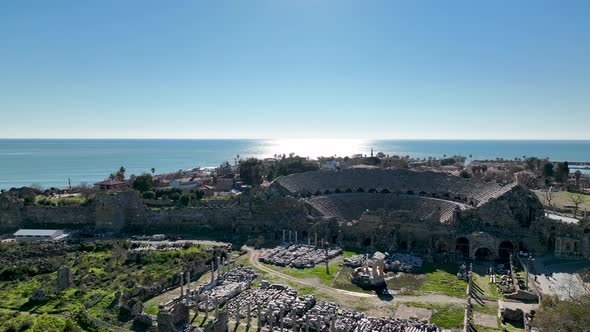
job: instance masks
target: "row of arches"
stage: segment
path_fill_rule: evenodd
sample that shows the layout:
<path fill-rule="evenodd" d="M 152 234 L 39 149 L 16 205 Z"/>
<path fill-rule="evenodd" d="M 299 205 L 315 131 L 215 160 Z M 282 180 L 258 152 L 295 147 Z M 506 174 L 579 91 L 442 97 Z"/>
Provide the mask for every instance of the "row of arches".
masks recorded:
<path fill-rule="evenodd" d="M 429 193 L 424 191 L 416 192 L 412 190 L 408 190 L 404 191 L 400 190 L 392 191 L 386 188 L 382 189 L 371 188 L 367 190 L 361 187 L 359 187 L 354 189 L 352 188 L 341 189 L 337 188 L 333 190 L 327 189 L 323 191 L 318 189 L 314 193 L 308 192 L 302 195 L 305 197 L 345 193 L 375 193 L 390 194 L 392 193 L 402 195 L 420 195 L 418 196 L 437 198 L 448 200 L 459 201 L 466 204 L 470 205 L 474 207 L 478 204 L 476 201 L 467 197 L 458 195 L 452 195 L 447 192 L 443 193 L 439 193 L 433 192 Z"/>
<path fill-rule="evenodd" d="M 494 253 L 490 248 L 483 246 L 476 249 L 473 255 L 476 259 L 486 260 L 490 260 L 496 257 L 502 259 L 508 259 L 515 249 L 513 243 L 510 241 L 506 240 L 499 243 L 497 251 L 497 257 Z M 455 248 L 456 252 L 464 257 L 470 257 L 471 251 L 470 243 L 468 239 L 464 237 L 460 237 L 455 240 Z"/>

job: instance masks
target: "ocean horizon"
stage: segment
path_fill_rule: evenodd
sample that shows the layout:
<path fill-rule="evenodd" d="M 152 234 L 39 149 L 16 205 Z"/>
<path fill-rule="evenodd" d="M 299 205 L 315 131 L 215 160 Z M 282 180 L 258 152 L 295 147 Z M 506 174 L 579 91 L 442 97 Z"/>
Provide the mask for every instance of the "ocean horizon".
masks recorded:
<path fill-rule="evenodd" d="M 456 155 L 470 156 L 474 159 L 510 159 L 528 157 L 548 158 L 555 161 L 590 162 L 590 140 L 449 140 L 415 139 L 370 140 L 356 139 L 0 139 L 0 189 L 27 186 L 34 184 L 47 188 L 52 187 L 66 187 L 70 178 L 72 185 L 98 182 L 123 165 L 127 170 L 127 175 L 149 172 L 154 167 L 157 174 L 198 167 L 215 167 L 226 161 L 232 164 L 239 158 L 255 157 L 263 158 L 292 153 L 311 158 L 360 154 L 369 155 L 372 149 L 375 153 L 382 152 L 389 155 L 409 156 L 416 158 L 440 157 Z"/>

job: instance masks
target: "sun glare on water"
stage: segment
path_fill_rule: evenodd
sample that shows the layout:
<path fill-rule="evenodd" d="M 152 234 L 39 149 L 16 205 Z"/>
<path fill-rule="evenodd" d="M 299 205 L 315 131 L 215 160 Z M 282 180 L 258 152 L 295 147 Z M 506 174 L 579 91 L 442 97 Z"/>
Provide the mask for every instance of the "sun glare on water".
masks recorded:
<path fill-rule="evenodd" d="M 335 156 L 351 156 L 355 154 L 368 154 L 370 151 L 369 140 L 355 139 L 282 139 L 278 140 L 271 140 L 265 149 L 265 155 L 272 156 L 275 154 L 283 154 L 294 153 L 299 156 L 313 158 Z"/>

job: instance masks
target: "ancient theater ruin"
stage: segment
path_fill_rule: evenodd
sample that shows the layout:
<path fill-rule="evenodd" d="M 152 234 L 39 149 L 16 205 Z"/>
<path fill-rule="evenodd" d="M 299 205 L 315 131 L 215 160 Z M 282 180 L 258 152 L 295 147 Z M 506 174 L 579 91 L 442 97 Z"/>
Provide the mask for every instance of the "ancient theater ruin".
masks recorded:
<path fill-rule="evenodd" d="M 460 258 L 483 259 L 507 258 L 517 250 L 543 252 L 547 250 L 550 239 L 554 236 L 543 215 L 543 207 L 533 193 L 515 184 L 503 185 L 431 172 L 417 172 L 401 169 L 350 169 L 341 171 L 320 171 L 295 174 L 279 178 L 270 187 L 285 196 L 296 198 L 305 204 L 312 227 L 304 229 L 297 229 L 297 223 L 292 226 L 292 231 L 299 232 L 303 241 L 314 232 L 334 243 L 359 247 L 370 247 L 392 252 L 409 251 L 432 255 L 453 255 Z"/>

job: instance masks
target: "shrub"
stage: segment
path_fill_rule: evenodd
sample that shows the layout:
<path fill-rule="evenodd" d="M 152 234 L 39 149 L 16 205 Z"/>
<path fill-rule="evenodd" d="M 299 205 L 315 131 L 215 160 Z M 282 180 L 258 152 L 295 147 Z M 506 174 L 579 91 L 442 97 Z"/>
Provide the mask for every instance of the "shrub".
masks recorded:
<path fill-rule="evenodd" d="M 146 199 L 155 199 L 156 196 L 155 192 L 151 191 L 145 191 L 142 195 L 143 198 Z"/>

